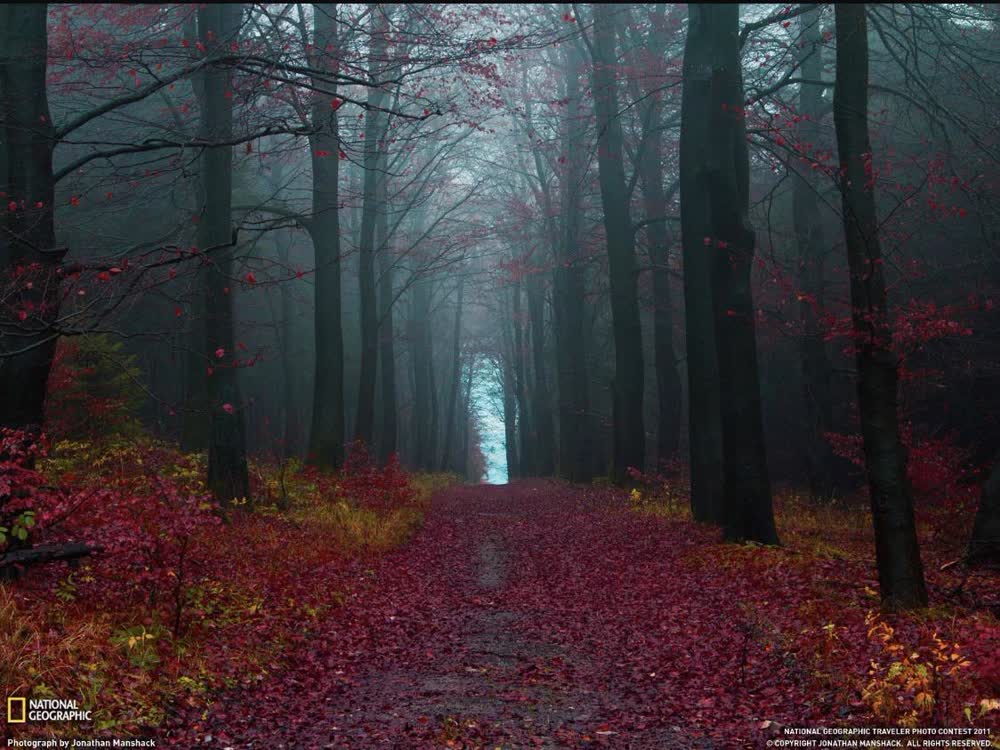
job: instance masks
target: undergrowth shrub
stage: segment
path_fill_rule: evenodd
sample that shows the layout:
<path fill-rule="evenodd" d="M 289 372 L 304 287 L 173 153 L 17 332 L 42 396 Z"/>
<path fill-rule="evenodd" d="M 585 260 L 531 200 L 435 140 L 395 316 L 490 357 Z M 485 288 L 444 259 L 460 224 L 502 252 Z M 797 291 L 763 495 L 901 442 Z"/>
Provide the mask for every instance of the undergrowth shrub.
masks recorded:
<path fill-rule="evenodd" d="M 125 352 L 123 343 L 101 333 L 82 336 L 59 338 L 49 379 L 46 401 L 46 430 L 54 440 L 104 437 L 123 434 L 137 435 L 141 430 L 136 414 L 145 397 L 141 384 L 141 373 L 134 355 Z"/>
<path fill-rule="evenodd" d="M 864 623 L 868 626 L 868 638 L 880 646 L 882 658 L 871 660 L 868 672 L 869 681 L 862 692 L 862 699 L 879 721 L 906 727 L 940 725 L 949 712 L 949 704 L 969 691 L 964 672 L 972 665 L 965 657 L 959 644 L 946 642 L 936 633 L 922 633 L 918 645 L 908 645 L 900 639 L 894 627 L 877 613 L 869 612 Z"/>
<path fill-rule="evenodd" d="M 380 552 L 405 542 L 421 522 L 430 494 L 456 480 L 444 475 L 407 476 L 394 457 L 384 468 L 356 450 L 341 473 L 320 472 L 292 460 L 280 463 L 252 461 L 253 490 L 258 500 L 252 512 L 233 512 L 225 522 L 204 486 L 205 459 L 139 433 L 61 439 L 50 445 L 46 438 L 7 432 L 0 447 L 0 526 L 10 529 L 0 553 L 13 542 L 21 545 L 76 541 L 102 548 L 100 552 L 69 567 L 62 563 L 33 568 L 17 584 L 0 584 L 0 693 L 77 699 L 84 708 L 93 709 L 97 731 L 138 732 L 162 722 L 172 702 L 203 705 L 217 688 L 234 687 L 266 674 L 318 619 L 343 604 L 354 579 L 348 574 L 350 558 Z M 54 726 L 30 728 L 45 733 L 72 729 Z"/>
<path fill-rule="evenodd" d="M 631 466 L 627 472 L 633 485 L 628 494 L 629 505 L 635 510 L 650 515 L 675 519 L 690 519 L 689 497 L 687 491 L 687 483 L 684 477 L 682 468 L 673 463 L 667 463 L 655 469 L 643 472 Z"/>
<path fill-rule="evenodd" d="M 958 444 L 953 436 L 923 437 L 915 434 L 912 424 L 906 423 L 901 426 L 901 440 L 908 453 L 907 474 L 915 499 L 934 506 L 954 510 L 967 510 L 975 503 L 977 496 L 976 476 L 978 472 L 972 460 L 971 452 Z M 861 434 L 826 433 L 825 437 L 836 455 L 849 461 L 862 470 L 865 465 Z"/>

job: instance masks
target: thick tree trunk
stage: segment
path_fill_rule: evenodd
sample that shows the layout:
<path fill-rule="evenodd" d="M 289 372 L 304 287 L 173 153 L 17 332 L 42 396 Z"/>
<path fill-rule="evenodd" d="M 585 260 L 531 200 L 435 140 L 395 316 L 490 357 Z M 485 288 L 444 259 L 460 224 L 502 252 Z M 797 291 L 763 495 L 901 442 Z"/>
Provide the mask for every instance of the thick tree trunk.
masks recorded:
<path fill-rule="evenodd" d="M 319 130 L 310 139 L 313 172 L 311 233 L 315 256 L 315 368 L 313 410 L 308 453 L 309 462 L 319 467 L 335 469 L 341 467 L 344 456 L 345 420 L 344 389 L 344 350 L 342 321 L 341 250 L 339 211 L 339 138 L 336 112 L 331 110 L 329 102 L 316 100 L 312 112 L 313 125 Z M 335 65 L 326 51 L 337 48 L 337 4 L 315 4 L 313 10 L 314 23 L 313 46 L 317 56 L 314 66 L 321 70 L 333 70 Z"/>
<path fill-rule="evenodd" d="M 883 607 L 888 610 L 912 609 L 926 605 L 927 597 L 915 526 L 912 499 L 906 475 L 906 454 L 900 438 L 897 409 L 898 361 L 892 346 L 871 168 L 871 149 L 867 118 L 868 50 L 865 4 L 837 4 L 836 9 L 837 56 L 834 113 L 840 163 L 844 229 L 849 264 L 852 313 L 858 375 L 859 407 L 875 534 L 877 560 Z"/>
<path fill-rule="evenodd" d="M 235 363 L 233 304 L 229 288 L 232 282 L 234 247 L 213 251 L 206 279 L 206 361 L 214 364 L 213 371 L 208 377 L 208 403 L 210 423 L 207 486 L 217 501 L 223 504 L 250 497 L 244 419 Z M 205 203 L 199 230 L 199 240 L 202 248 L 215 247 L 234 241 L 231 211 L 232 181 L 232 146 L 213 146 L 205 149 L 202 168 Z M 232 136 L 232 84 L 231 67 L 215 64 L 207 69 L 204 78 L 204 116 L 206 134 L 213 140 L 229 140 Z M 208 54 L 219 54 L 237 40 L 242 20 L 242 6 L 238 4 L 206 5 L 199 10 L 199 34 Z M 215 354 L 220 350 L 224 353 L 221 359 Z"/>
<path fill-rule="evenodd" d="M 183 396 L 184 408 L 181 429 L 181 449 L 186 452 L 200 452 L 208 450 L 210 419 L 206 418 L 209 410 L 206 367 L 211 364 L 204 359 L 207 350 L 206 327 L 207 267 L 199 264 L 191 270 L 191 305 L 186 314 L 185 349 L 184 361 L 185 377 Z M 203 165 L 199 162 L 191 179 L 191 186 L 186 195 L 187 203 L 192 215 L 199 213 L 205 204 L 205 187 L 202 171 Z M 203 71 L 192 76 L 192 86 L 200 112 L 205 112 L 205 75 Z M 192 12 L 185 20 L 184 32 L 187 38 L 198 38 L 198 14 Z M 205 128 L 204 118 L 199 118 L 199 137 L 208 138 Z M 196 227 L 190 242 L 197 245 L 200 241 L 200 225 Z"/>
<path fill-rule="evenodd" d="M 751 271 L 756 239 L 749 222 L 749 167 L 744 114 L 742 77 L 739 55 L 739 20 L 737 3 L 691 7 L 691 13 L 707 23 L 711 56 L 711 119 L 701 125 L 709 131 L 711 150 L 707 167 L 712 228 L 708 252 L 710 256 L 716 347 L 719 369 L 720 413 L 723 435 L 725 538 L 732 541 L 747 540 L 771 544 L 778 543 L 773 514 L 762 417 L 755 331 L 755 310 L 752 297 Z"/>
<path fill-rule="evenodd" d="M 579 81 L 584 61 L 572 45 L 565 45 L 566 100 L 562 151 L 565 156 L 565 167 L 561 179 L 561 198 L 562 234 L 556 246 L 557 256 L 553 276 L 553 284 L 559 401 L 559 473 L 563 478 L 578 482 L 590 481 L 593 476 L 592 443 L 594 430 L 591 422 L 587 365 L 587 337 L 585 333 L 585 267 L 579 262 L 580 192 L 585 168 L 583 150 L 585 123 Z"/>
<path fill-rule="evenodd" d="M 637 286 L 637 272 L 634 254 L 634 234 L 630 218 L 624 169 L 623 140 L 617 94 L 614 13 L 621 12 L 611 5 L 593 5 L 594 23 L 592 84 L 598 132 L 598 167 L 609 264 L 612 314 L 615 348 L 614 400 L 615 404 L 613 474 L 617 482 L 625 482 L 628 468 L 645 469 L 645 436 L 643 410 L 644 364 Z"/>
<path fill-rule="evenodd" d="M 42 428 L 46 390 L 56 343 L 50 328 L 58 318 L 60 305 L 59 282 L 56 272 L 63 254 L 55 250 L 54 183 L 52 171 L 53 127 L 48 105 L 46 82 L 47 56 L 47 4 L 11 4 L 0 8 L 0 136 L 4 144 L 0 188 L 4 193 L 5 232 L 0 237 L 0 291 L 4 301 L 0 308 L 0 427 L 36 431 Z M 7 287 L 13 284 L 12 272 L 18 265 L 26 269 L 17 279 L 18 292 L 7 295 Z M 15 210 L 8 210 L 6 203 L 16 204 Z"/>
<path fill-rule="evenodd" d="M 709 25 L 706 21 L 704 6 L 691 4 L 683 67 L 682 117 L 680 139 L 680 180 L 688 393 L 688 420 L 691 481 L 690 498 L 693 516 L 696 520 L 721 524 L 724 518 L 723 457 L 720 407 L 718 358 L 716 350 L 709 248 L 704 243 L 713 233 L 708 164 L 712 148 L 706 124 L 714 114 L 711 84 L 712 56 Z"/>
<path fill-rule="evenodd" d="M 983 486 L 980 503 L 969 544 L 967 557 L 971 565 L 1000 565 L 1000 456 L 994 463 L 989 477 Z"/>
<path fill-rule="evenodd" d="M 375 249 L 375 228 L 379 211 L 379 183 L 383 178 L 379 168 L 381 164 L 379 139 L 384 128 L 384 114 L 378 111 L 384 101 L 384 93 L 381 88 L 371 87 L 368 94 L 369 108 L 365 114 L 364 151 L 364 200 L 362 212 L 359 252 L 359 269 L 361 320 L 361 361 L 354 438 L 369 446 L 374 443 L 375 393 L 378 351 L 378 327 L 376 302 L 374 261 Z M 369 57 L 369 77 L 371 81 L 379 81 L 385 63 L 388 27 L 384 6 L 374 6 Z"/>
<path fill-rule="evenodd" d="M 832 366 L 819 322 L 824 304 L 824 263 L 827 250 L 823 238 L 817 185 L 812 170 L 797 168 L 793 190 L 793 219 L 798 251 L 799 276 L 802 298 L 799 306 L 802 329 L 800 350 L 806 431 L 803 447 L 811 497 L 818 500 L 829 500 L 833 495 L 837 485 L 834 476 L 837 460 L 825 435 L 833 430 Z M 818 9 L 813 7 L 800 16 L 802 45 L 800 49 L 801 73 L 804 80 L 816 81 L 822 77 L 822 48 Z M 804 82 L 800 88 L 801 139 L 817 148 L 820 135 L 819 122 L 823 105 L 822 86 Z"/>

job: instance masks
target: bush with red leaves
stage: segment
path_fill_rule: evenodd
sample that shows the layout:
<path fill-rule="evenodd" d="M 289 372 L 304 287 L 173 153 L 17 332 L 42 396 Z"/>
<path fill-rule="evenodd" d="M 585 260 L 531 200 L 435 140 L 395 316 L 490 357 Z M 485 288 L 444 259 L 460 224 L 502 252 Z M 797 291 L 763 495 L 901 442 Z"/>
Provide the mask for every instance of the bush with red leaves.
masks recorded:
<path fill-rule="evenodd" d="M 942 507 L 962 507 L 967 509 L 977 496 L 976 470 L 968 450 L 958 445 L 954 438 L 948 436 L 929 438 L 916 438 L 911 424 L 905 423 L 901 430 L 901 439 L 908 453 L 907 472 L 915 498 Z M 849 461 L 856 466 L 864 469 L 863 440 L 860 434 L 826 433 L 826 437 L 836 455 Z"/>
<path fill-rule="evenodd" d="M 398 508 L 410 506 L 414 502 L 416 494 L 410 483 L 409 476 L 401 467 L 397 454 L 392 454 L 384 467 L 380 467 L 371 457 L 364 443 L 356 442 L 349 451 L 340 479 L 339 485 L 342 494 L 362 507 L 381 512 L 387 512 Z"/>

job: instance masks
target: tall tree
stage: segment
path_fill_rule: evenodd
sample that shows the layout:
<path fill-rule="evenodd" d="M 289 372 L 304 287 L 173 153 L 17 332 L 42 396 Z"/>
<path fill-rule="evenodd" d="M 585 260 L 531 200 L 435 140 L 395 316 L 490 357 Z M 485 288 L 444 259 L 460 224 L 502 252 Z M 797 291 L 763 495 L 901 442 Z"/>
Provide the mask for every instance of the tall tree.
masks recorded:
<path fill-rule="evenodd" d="M 369 89 L 364 134 L 364 173 L 363 202 L 359 248 L 359 271 L 361 318 L 361 363 L 354 437 L 371 447 L 374 436 L 375 395 L 378 353 L 378 326 L 375 275 L 375 233 L 378 213 L 379 183 L 383 178 L 379 168 L 382 163 L 380 141 L 383 125 L 384 115 L 381 110 L 385 95 L 379 83 L 386 60 L 388 25 L 387 8 L 377 4 L 373 9 L 369 55 L 368 76 L 373 85 Z"/>
<path fill-rule="evenodd" d="M 515 391 L 517 402 L 517 410 L 519 450 L 519 458 L 518 475 L 523 477 L 536 476 L 536 448 L 537 436 L 533 429 L 533 415 L 529 410 L 529 405 L 525 343 L 525 329 L 522 311 L 522 285 L 520 272 L 511 285 L 512 308 L 511 313 Z"/>
<path fill-rule="evenodd" d="M 531 391 L 531 402 L 536 438 L 535 454 L 536 473 L 541 476 L 554 475 L 556 466 L 554 425 L 545 348 L 545 293 L 544 278 L 537 268 L 543 264 L 542 251 L 537 244 L 529 252 L 525 260 L 530 266 L 527 270 L 526 287 L 529 314 L 533 379 Z M 556 219 L 548 177 L 539 148 L 531 148 L 537 183 L 534 193 L 544 215 L 541 247 L 548 246 L 553 254 L 559 241 Z M 525 74 L 524 86 L 526 123 L 529 135 L 534 129 L 531 103 Z"/>
<path fill-rule="evenodd" d="M 803 447 L 811 497 L 823 500 L 831 498 L 835 488 L 834 473 L 836 458 L 825 435 L 833 431 L 833 401 L 831 375 L 833 370 L 820 324 L 820 318 L 825 302 L 824 268 L 828 245 L 824 241 L 817 182 L 812 169 L 796 169 L 793 186 L 793 221 L 798 253 L 799 282 L 803 298 L 799 306 L 802 325 L 800 352 L 806 431 Z M 819 8 L 809 5 L 800 16 L 801 31 L 799 53 L 800 72 L 804 82 L 800 84 L 799 107 L 801 140 L 818 148 L 820 136 L 820 120 L 824 109 L 822 77 L 822 39 L 819 24 Z"/>
<path fill-rule="evenodd" d="M 206 366 L 207 338 L 206 308 L 207 302 L 206 288 L 208 271 L 206 263 L 194 268 L 191 274 L 192 302 L 185 333 L 186 350 L 184 360 L 185 365 L 183 402 L 184 408 L 181 432 L 181 448 L 186 452 L 203 452 L 208 446 L 211 420 L 206 418 L 210 408 L 208 398 L 208 382 L 205 376 Z M 192 189 L 187 190 L 188 206 L 193 214 L 200 212 L 205 203 L 205 184 L 202 173 L 203 159 L 194 168 L 195 172 Z M 205 69 L 192 76 L 192 87 L 200 112 L 206 112 L 205 93 Z M 189 38 L 198 38 L 199 13 L 193 12 L 184 19 L 184 33 Z M 200 243 L 201 225 L 195 227 L 191 237 L 192 243 Z M 198 117 L 198 135 L 206 137 L 204 118 Z M 195 51 L 188 52 L 194 58 Z"/>
<path fill-rule="evenodd" d="M 506 288 L 501 296 L 502 309 L 501 322 L 502 352 L 500 356 L 504 396 L 504 419 L 507 450 L 507 460 L 508 476 L 513 479 L 523 477 L 524 461 L 522 455 L 525 450 L 521 426 L 523 401 L 520 397 L 519 377 L 517 373 L 517 347 L 514 334 L 517 324 L 511 309 L 511 295 L 506 294 Z"/>
<path fill-rule="evenodd" d="M 719 363 L 720 413 L 723 432 L 723 455 L 725 514 L 724 531 L 727 539 L 777 543 L 763 428 L 751 273 L 755 247 L 755 234 L 749 222 L 749 169 L 739 37 L 739 4 L 703 5 L 708 18 L 712 60 L 712 117 L 707 125 L 713 146 L 708 167 L 709 198 L 712 213 L 711 266 L 716 349 Z"/>
<path fill-rule="evenodd" d="M 835 7 L 837 48 L 834 116 L 840 165 L 843 220 L 849 268 L 852 321 L 856 354 L 860 419 L 875 534 L 876 554 L 883 607 L 891 611 L 926 606 L 927 596 L 914 519 L 912 497 L 906 474 L 907 456 L 900 437 L 897 406 L 898 359 L 893 350 L 872 174 L 872 152 L 868 126 L 868 49 L 866 8 L 865 4 L 839 4 Z"/>
<path fill-rule="evenodd" d="M 203 133 L 209 141 L 227 144 L 210 146 L 204 149 L 202 168 L 204 206 L 199 228 L 199 241 L 203 248 L 222 248 L 213 253 L 206 280 L 206 362 L 218 361 L 208 374 L 208 403 L 210 424 L 207 486 L 218 502 L 227 503 L 250 496 L 244 417 L 237 378 L 234 338 L 233 302 L 229 287 L 232 283 L 234 247 L 222 247 L 228 244 L 235 245 L 236 235 L 232 225 L 232 146 L 228 145 L 233 133 L 232 66 L 217 62 L 207 68 L 204 77 Z M 242 22 L 242 5 L 225 3 L 205 5 L 199 9 L 199 35 L 208 55 L 219 56 L 237 42 Z"/>
<path fill-rule="evenodd" d="M 498 367 L 502 390 L 503 417 L 505 434 L 505 456 L 507 467 L 507 474 L 509 479 L 514 479 L 518 477 L 518 468 L 519 464 L 517 447 L 516 426 L 516 410 L 512 369 L 509 358 L 501 355 Z"/>
<path fill-rule="evenodd" d="M 667 45 L 667 19 L 664 4 L 655 4 L 650 12 L 650 30 L 646 42 L 646 58 L 651 68 L 643 78 L 644 85 L 640 91 L 637 85 L 634 99 L 646 101 L 641 113 L 641 143 L 637 166 L 642 186 L 649 258 L 652 270 L 654 317 L 654 356 L 658 402 L 657 425 L 657 462 L 661 463 L 675 457 L 679 447 L 682 389 L 673 340 L 673 302 L 668 264 L 672 238 L 667 219 L 667 209 L 676 187 L 665 192 L 663 184 L 663 157 L 662 153 L 663 109 Z"/>
<path fill-rule="evenodd" d="M 60 297 L 56 272 L 64 252 L 55 249 L 53 155 L 55 132 L 49 110 L 46 79 L 48 53 L 47 4 L 6 4 L 0 11 L 0 139 L 2 143 L 0 185 L 6 205 L 0 231 L 0 285 L 9 285 L 14 279 L 8 276 L 17 266 L 26 270 L 17 280 L 17 294 L 6 295 L 0 310 L 0 427 L 37 431 L 43 423 L 46 387 L 57 341 L 51 327 L 58 317 Z"/>
<path fill-rule="evenodd" d="M 436 458 L 435 440 L 436 436 L 432 428 L 433 391 L 434 386 L 433 373 L 434 350 L 431 315 L 431 291 L 432 281 L 428 279 L 417 279 L 412 286 L 408 319 L 408 329 L 414 386 L 413 393 L 412 441 L 414 447 L 413 462 L 416 467 L 426 470 L 433 470 Z"/>
<path fill-rule="evenodd" d="M 718 358 L 716 350 L 710 260 L 705 243 L 713 231 L 708 164 L 713 145 L 706 126 L 713 114 L 712 75 L 711 21 L 703 5 L 690 5 L 684 57 L 679 164 L 688 399 L 688 418 L 691 508 L 694 519 L 721 524 L 724 516 L 723 460 Z"/>
<path fill-rule="evenodd" d="M 337 110 L 330 102 L 317 97 L 313 104 L 311 117 L 314 133 L 310 137 L 312 176 L 312 217 L 310 225 L 315 255 L 315 369 L 313 410 L 308 454 L 311 462 L 320 467 L 338 468 L 344 457 L 345 416 L 344 393 L 344 352 L 342 319 L 341 246 L 339 211 L 339 158 L 329 158 L 340 151 Z M 338 69 L 333 53 L 337 47 L 337 4 L 314 4 L 313 9 L 313 67 L 318 73 L 312 84 L 318 88 L 323 83 L 317 78 L 323 73 L 334 73 Z M 327 86 L 337 79 L 331 75 Z"/>
<path fill-rule="evenodd" d="M 282 458 L 288 458 L 300 455 L 299 424 L 295 383 L 296 379 L 296 357 L 293 348 L 295 336 L 295 309 L 289 284 L 280 284 L 280 311 L 279 316 L 280 324 L 276 332 L 282 361 Z M 288 238 L 279 236 L 277 240 L 277 250 L 279 263 L 286 269 L 290 267 Z"/>
<path fill-rule="evenodd" d="M 561 201 L 561 233 L 557 240 L 553 279 L 553 301 L 556 343 L 559 419 L 559 472 L 562 477 L 577 482 L 589 481 L 593 475 L 591 456 L 592 430 L 587 372 L 587 338 L 585 334 L 585 267 L 580 258 L 580 198 L 585 167 L 583 145 L 586 124 L 584 116 L 580 82 L 583 66 L 583 56 L 573 44 L 563 45 L 563 56 L 566 103 L 561 138 L 564 167 L 560 177 Z"/>
<path fill-rule="evenodd" d="M 383 176 L 379 182 L 378 197 L 379 209 L 375 232 L 379 270 L 379 372 L 381 387 L 382 422 L 379 437 L 379 456 L 384 463 L 397 451 L 398 425 L 396 374 L 395 332 L 393 308 L 396 294 L 394 279 L 394 260 L 390 245 L 389 214 L 389 179 L 383 155 Z"/>
<path fill-rule="evenodd" d="M 468 365 L 467 369 L 464 396 L 462 400 L 462 410 L 460 418 L 459 447 L 459 455 L 456 469 L 458 474 L 464 479 L 468 479 L 469 470 L 470 438 L 471 427 L 474 416 L 472 410 L 472 389 L 476 367 L 474 358 Z"/>
<path fill-rule="evenodd" d="M 552 476 L 555 470 L 554 447 L 554 431 L 550 401 L 545 351 L 545 294 L 542 275 L 533 268 L 528 273 L 525 284 L 529 318 L 533 377 L 531 390 L 532 412 L 532 422 L 535 432 L 535 473 L 540 476 Z"/>
<path fill-rule="evenodd" d="M 610 276 L 612 318 L 615 352 L 614 399 L 614 460 L 612 471 L 617 482 L 625 481 L 629 467 L 643 470 L 645 463 L 645 435 L 643 409 L 644 377 L 644 362 L 637 288 L 637 271 L 635 259 L 635 237 L 631 223 L 624 167 L 623 137 L 618 104 L 615 17 L 621 10 L 611 5 L 594 4 L 593 9 L 594 33 L 591 45 L 593 98 L 598 130 L 598 167 Z"/>
<path fill-rule="evenodd" d="M 726 539 L 734 541 L 746 540 L 777 544 L 763 430 L 751 274 L 756 238 L 749 221 L 749 164 L 746 137 L 739 32 L 739 4 L 691 5 L 688 45 L 703 43 L 708 54 L 702 69 L 691 68 L 692 79 L 685 78 L 684 87 L 707 87 L 707 119 L 696 126 L 705 130 L 707 152 L 699 168 L 682 157 L 682 169 L 700 169 L 698 189 L 681 197 L 690 209 L 693 201 L 705 201 L 708 214 L 700 250 L 708 256 L 715 347 L 718 366 L 719 411 L 722 433 L 723 479 L 723 525 Z"/>
<path fill-rule="evenodd" d="M 440 467 L 443 472 L 453 466 L 452 455 L 455 437 L 458 428 L 456 421 L 461 381 L 461 328 L 463 309 L 465 276 L 459 277 L 453 332 L 453 346 L 446 421 L 442 457 Z"/>

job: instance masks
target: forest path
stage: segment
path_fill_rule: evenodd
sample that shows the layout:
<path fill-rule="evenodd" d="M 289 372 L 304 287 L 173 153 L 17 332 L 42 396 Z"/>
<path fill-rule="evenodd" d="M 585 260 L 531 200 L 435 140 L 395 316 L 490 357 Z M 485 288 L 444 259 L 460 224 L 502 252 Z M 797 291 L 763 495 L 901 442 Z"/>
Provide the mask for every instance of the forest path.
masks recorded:
<path fill-rule="evenodd" d="M 675 621 L 666 632 L 635 607 L 647 603 L 640 589 L 631 607 L 607 606 L 633 586 L 632 578 L 666 574 L 674 556 L 698 543 L 697 533 L 655 549 L 648 544 L 649 520 L 607 503 L 606 496 L 550 481 L 525 481 L 502 486 L 460 486 L 438 493 L 423 527 L 409 544 L 360 567 L 344 606 L 319 625 L 285 670 L 263 680 L 252 691 L 233 691 L 214 704 L 203 721 L 186 722 L 182 736 L 169 738 L 180 745 L 250 749 L 503 747 L 709 748 L 738 746 L 700 738 L 685 729 L 694 718 L 709 719 L 719 689 L 705 682 L 703 693 L 679 695 L 675 681 L 698 685 L 723 666 L 709 661 L 693 665 L 698 643 L 681 643 L 705 628 L 726 629 L 719 603 L 651 602 L 665 618 L 685 612 L 688 619 L 709 615 L 719 621 L 709 624 Z M 677 640 L 678 646 L 642 653 L 658 634 L 662 641 Z M 696 587 L 665 594 L 694 596 Z"/>

